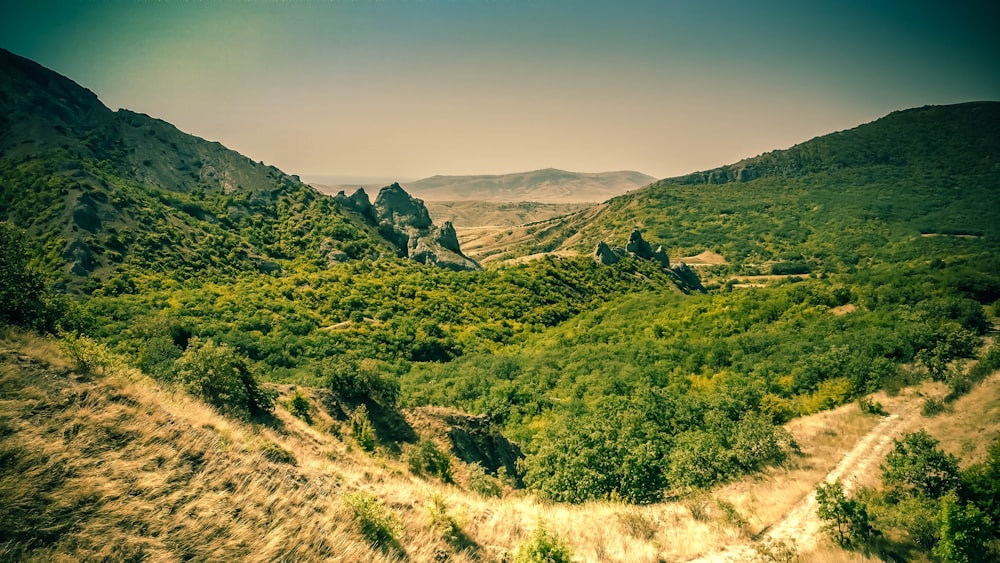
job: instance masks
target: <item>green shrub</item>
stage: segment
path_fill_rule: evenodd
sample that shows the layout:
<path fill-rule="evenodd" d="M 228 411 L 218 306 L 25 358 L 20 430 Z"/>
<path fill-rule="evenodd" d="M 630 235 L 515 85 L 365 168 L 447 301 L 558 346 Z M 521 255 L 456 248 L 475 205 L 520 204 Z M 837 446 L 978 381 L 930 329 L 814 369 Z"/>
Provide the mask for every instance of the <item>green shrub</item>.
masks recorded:
<path fill-rule="evenodd" d="M 384 373 L 386 368 L 383 362 L 371 359 L 365 359 L 357 362 L 347 362 L 327 363 L 323 369 L 329 387 L 332 391 L 345 399 L 352 401 L 372 400 L 387 406 L 394 406 L 398 400 L 400 390 L 399 383 L 391 374 Z"/>
<path fill-rule="evenodd" d="M 75 333 L 61 332 L 60 346 L 62 350 L 69 358 L 74 368 L 82 374 L 90 374 L 102 368 L 106 368 L 112 365 L 113 361 L 111 354 L 105 346 L 86 336 Z"/>
<path fill-rule="evenodd" d="M 405 457 L 410 471 L 417 476 L 431 475 L 435 476 L 446 482 L 452 482 L 451 459 L 446 453 L 441 451 L 433 441 L 427 438 L 421 438 L 417 444 L 408 449 Z"/>
<path fill-rule="evenodd" d="M 377 499 L 369 493 L 355 492 L 344 495 L 344 502 L 352 511 L 353 517 L 360 527 L 361 534 L 375 546 L 386 548 L 400 548 L 397 537 L 401 530 L 401 525 L 397 516 Z"/>
<path fill-rule="evenodd" d="M 868 396 L 859 398 L 858 402 L 860 410 L 864 413 L 868 414 L 872 414 L 880 416 L 885 416 L 888 414 L 881 403 L 874 401 Z"/>
<path fill-rule="evenodd" d="M 894 448 L 886 457 L 882 467 L 882 481 L 894 496 L 919 495 L 935 499 L 956 488 L 959 483 L 958 459 L 953 455 L 944 452 L 937 448 L 938 441 L 924 430 L 906 435 L 895 441 Z"/>
<path fill-rule="evenodd" d="M 945 402 L 939 399 L 931 397 L 928 397 L 923 401 L 921 409 L 921 414 L 927 417 L 931 417 L 941 413 L 945 410 Z"/>
<path fill-rule="evenodd" d="M 990 544 L 993 523 L 988 515 L 984 513 L 973 503 L 962 503 L 953 491 L 941 498 L 940 510 L 935 521 L 939 528 L 939 540 L 931 552 L 944 563 L 984 563 L 995 560 L 996 553 L 991 553 Z"/>
<path fill-rule="evenodd" d="M 53 314 L 57 312 L 50 304 L 54 297 L 47 291 L 43 277 L 28 265 L 29 256 L 25 242 L 27 236 L 25 232 L 5 221 L 0 221 L 0 324 L 8 324 L 48 331 L 54 330 L 57 319 Z"/>
<path fill-rule="evenodd" d="M 470 466 L 469 489 L 483 497 L 494 498 L 498 498 L 502 496 L 502 486 L 500 480 L 487 474 L 485 470 L 479 463 Z"/>
<path fill-rule="evenodd" d="M 287 404 L 288 411 L 293 415 L 311 424 L 312 423 L 311 414 L 311 406 L 307 398 L 297 389 Z"/>
<path fill-rule="evenodd" d="M 518 547 L 514 559 L 515 563 L 569 563 L 573 557 L 570 548 L 556 534 L 549 532 L 543 522 L 539 522 L 537 526 L 528 539 Z"/>
<path fill-rule="evenodd" d="M 175 361 L 182 356 L 183 352 L 180 348 L 176 346 L 171 338 L 165 335 L 151 337 L 141 342 L 138 355 L 138 367 L 145 373 L 158 379 L 169 381 L 174 379 Z"/>
<path fill-rule="evenodd" d="M 865 505 L 856 499 L 848 499 L 845 495 L 842 484 L 838 481 L 831 483 L 822 483 L 816 488 L 817 514 L 824 523 L 824 527 L 835 541 L 842 546 L 862 545 L 872 539 L 876 533 Z"/>
<path fill-rule="evenodd" d="M 254 377 L 248 361 L 225 344 L 217 344 L 210 340 L 203 341 L 192 337 L 187 349 L 175 363 L 177 379 L 191 394 L 202 399 L 225 413 L 244 419 L 269 413 L 273 410 L 276 394 L 260 387 Z"/>
<path fill-rule="evenodd" d="M 273 462 L 293 465 L 297 465 L 297 461 L 293 454 L 272 441 L 267 441 L 261 446 L 260 450 L 264 457 Z"/>
<path fill-rule="evenodd" d="M 364 404 L 360 404 L 351 415 L 350 423 L 352 435 L 360 447 L 365 451 L 370 453 L 374 452 L 377 444 L 375 430 L 368 415 L 368 409 Z"/>
<path fill-rule="evenodd" d="M 446 504 L 443 498 L 435 493 L 432 497 L 428 506 L 428 515 L 430 522 L 430 527 L 438 533 L 448 543 L 454 545 L 458 545 L 468 540 L 463 532 L 460 525 L 455 518 L 448 514 Z"/>

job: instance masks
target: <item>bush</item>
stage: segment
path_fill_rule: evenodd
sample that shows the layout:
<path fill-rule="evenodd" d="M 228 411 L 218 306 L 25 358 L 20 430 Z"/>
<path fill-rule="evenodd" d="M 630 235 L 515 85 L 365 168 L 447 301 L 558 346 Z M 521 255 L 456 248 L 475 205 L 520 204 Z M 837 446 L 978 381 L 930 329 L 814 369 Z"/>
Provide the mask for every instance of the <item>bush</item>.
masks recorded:
<path fill-rule="evenodd" d="M 515 563 L 569 563 L 572 558 L 572 553 L 569 547 L 555 534 L 548 531 L 543 522 L 539 522 L 529 539 L 520 545 L 517 550 L 514 559 Z"/>
<path fill-rule="evenodd" d="M 399 382 L 391 376 L 382 373 L 385 367 L 381 361 L 366 359 L 358 362 L 334 363 L 327 364 L 324 369 L 329 387 L 335 393 L 348 400 L 353 401 L 373 400 L 387 406 L 394 406 L 397 402 L 400 390 Z"/>
<path fill-rule="evenodd" d="M 479 463 L 470 466 L 469 489 L 483 497 L 498 498 L 502 496 L 502 487 L 499 479 L 493 477 L 487 474 L 485 470 Z"/>
<path fill-rule="evenodd" d="M 106 347 L 89 337 L 73 333 L 61 333 L 60 347 L 69 358 L 74 368 L 82 374 L 90 374 L 101 368 L 106 368 L 113 364 L 111 354 Z"/>
<path fill-rule="evenodd" d="M 887 455 L 884 463 L 881 467 L 883 472 L 882 479 L 884 484 L 895 496 L 904 495 L 920 495 L 935 499 L 956 488 L 959 483 L 958 459 L 954 456 L 937 449 L 938 442 L 924 430 L 905 435 L 901 440 L 895 440 L 894 449 Z"/>
<path fill-rule="evenodd" d="M 399 548 L 397 537 L 401 529 L 401 525 L 397 517 L 377 499 L 370 494 L 362 492 L 355 492 L 344 495 L 344 502 L 352 511 L 353 517 L 360 527 L 361 534 L 375 546 L 386 548 Z"/>
<path fill-rule="evenodd" d="M 824 523 L 824 527 L 835 541 L 842 546 L 862 545 L 872 539 L 876 533 L 871 523 L 871 519 L 864 504 L 854 499 L 847 498 L 842 485 L 838 480 L 832 483 L 821 483 L 816 489 L 817 509 L 817 514 Z"/>
<path fill-rule="evenodd" d="M 260 387 L 253 375 L 248 361 L 225 344 L 217 344 L 210 340 L 203 341 L 192 337 L 187 349 L 175 363 L 177 379 L 191 394 L 202 399 L 225 413 L 244 419 L 269 413 L 273 411 L 276 394 Z"/>
<path fill-rule="evenodd" d="M 988 515 L 984 514 L 975 504 L 961 503 L 955 493 L 951 492 L 942 498 L 936 522 L 939 527 L 939 540 L 931 552 L 944 563 L 974 563 L 995 561 L 994 555 L 989 547 L 993 523 Z"/>
<path fill-rule="evenodd" d="M 301 419 L 310 424 L 312 423 L 311 414 L 311 407 L 307 398 L 298 390 L 296 390 L 287 405 L 288 410 L 292 415 Z"/>
<path fill-rule="evenodd" d="M 945 410 L 945 402 L 939 399 L 931 397 L 927 397 L 923 402 L 921 409 L 921 414 L 927 417 L 931 417 L 941 413 Z"/>
<path fill-rule="evenodd" d="M 440 534 L 442 538 L 449 544 L 458 546 L 469 541 L 468 540 L 461 528 L 461 526 L 455 518 L 448 514 L 444 498 L 436 494 L 432 496 L 428 509 L 428 514 L 431 528 Z"/>
<path fill-rule="evenodd" d="M 43 278 L 28 266 L 28 253 L 25 245 L 26 235 L 23 231 L 5 221 L 0 221 L 0 322 L 30 328 L 45 330 L 53 330 L 54 326 L 44 326 L 50 324 L 45 320 L 51 315 L 47 303 L 50 298 L 46 290 Z"/>
<path fill-rule="evenodd" d="M 409 468 L 412 473 L 419 476 L 430 475 L 436 476 L 445 482 L 452 482 L 451 459 L 446 453 L 442 452 L 432 440 L 425 438 L 421 438 L 416 445 L 407 450 L 406 459 Z"/>
<path fill-rule="evenodd" d="M 182 356 L 183 352 L 173 341 L 169 336 L 162 335 L 160 336 L 153 336 L 143 341 L 140 345 L 137 365 L 143 372 L 158 379 L 169 381 L 175 377 L 174 369 L 176 360 Z"/>
<path fill-rule="evenodd" d="M 267 440 L 260 449 L 265 458 L 274 463 L 281 463 L 293 465 L 297 465 L 297 461 L 292 453 L 275 443 Z"/>
<path fill-rule="evenodd" d="M 375 430 L 368 415 L 368 408 L 363 404 L 358 406 L 352 414 L 350 421 L 352 435 L 359 445 L 363 450 L 370 453 L 374 452 L 377 444 Z"/>
<path fill-rule="evenodd" d="M 885 416 L 888 414 L 881 403 L 873 401 L 870 397 L 861 397 L 858 401 L 859 407 L 862 412 L 866 414 L 871 414 L 881 416 Z"/>

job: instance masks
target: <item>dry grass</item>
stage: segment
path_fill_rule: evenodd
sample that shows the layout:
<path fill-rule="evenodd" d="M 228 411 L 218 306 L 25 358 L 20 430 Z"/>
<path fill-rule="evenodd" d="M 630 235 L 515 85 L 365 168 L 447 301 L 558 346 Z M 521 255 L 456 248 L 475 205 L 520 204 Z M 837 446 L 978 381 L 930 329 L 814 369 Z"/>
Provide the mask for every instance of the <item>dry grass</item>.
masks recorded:
<path fill-rule="evenodd" d="M 84 376 L 71 372 L 53 341 L 9 331 L 0 334 L 0 505 L 6 507 L 0 514 L 0 560 L 74 561 L 92 559 L 173 561 L 177 560 L 502 561 L 509 557 L 540 522 L 570 545 L 576 560 L 637 562 L 693 559 L 738 544 L 746 544 L 803 498 L 880 419 L 850 405 L 794 421 L 788 425 L 803 452 L 786 465 L 720 488 L 709 495 L 649 506 L 594 503 L 577 506 L 544 503 L 527 494 L 506 487 L 503 498 L 483 498 L 464 489 L 466 474 L 456 459 L 456 486 L 413 477 L 398 457 L 381 452 L 373 456 L 362 453 L 342 430 L 343 422 L 325 411 L 323 391 L 300 389 L 315 407 L 310 425 L 282 408 L 293 389 L 284 386 L 273 423 L 250 425 L 222 417 L 203 404 L 128 369 L 108 369 L 104 375 Z M 986 440 L 1000 429 L 1000 380 L 995 376 L 955 404 L 955 409 L 932 419 L 917 419 L 953 451 L 976 460 Z M 367 539 L 344 497 L 353 493 L 368 493 L 399 525 L 394 542 L 380 546 Z M 922 400 L 914 391 L 894 398 L 877 397 L 891 413 Z M 853 556 L 826 546 L 802 561 L 854 561 Z M 441 434 L 431 417 L 410 414 L 410 424 L 420 433 Z M 274 460 L 275 448 L 291 453 L 294 464 Z"/>

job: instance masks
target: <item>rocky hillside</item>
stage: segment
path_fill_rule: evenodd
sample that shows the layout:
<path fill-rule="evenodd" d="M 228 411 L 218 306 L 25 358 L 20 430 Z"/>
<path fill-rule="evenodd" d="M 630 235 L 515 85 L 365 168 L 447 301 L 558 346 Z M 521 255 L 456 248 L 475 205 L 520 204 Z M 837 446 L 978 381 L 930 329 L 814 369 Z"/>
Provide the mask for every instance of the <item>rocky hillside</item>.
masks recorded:
<path fill-rule="evenodd" d="M 288 260 L 304 260 L 322 266 L 336 260 L 396 254 L 407 256 L 412 254 L 379 234 L 379 222 L 368 221 L 277 168 L 255 162 L 221 145 L 183 133 L 166 122 L 126 110 L 111 111 L 94 94 L 67 78 L 9 52 L 0 51 L 0 216 L 27 230 L 50 271 L 62 273 L 62 284 L 86 292 L 115 277 L 124 265 L 151 264 L 152 268 L 183 273 L 211 270 L 220 272 L 277 271 Z M 475 267 L 474 263 L 454 259 L 449 267 Z"/>

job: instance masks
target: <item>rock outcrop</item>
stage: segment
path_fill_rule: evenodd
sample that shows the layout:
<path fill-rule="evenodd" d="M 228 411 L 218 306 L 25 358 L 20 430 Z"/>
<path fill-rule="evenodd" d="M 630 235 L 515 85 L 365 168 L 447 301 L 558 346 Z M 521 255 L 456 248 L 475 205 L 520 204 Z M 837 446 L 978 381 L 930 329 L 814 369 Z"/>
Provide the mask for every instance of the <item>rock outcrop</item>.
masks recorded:
<path fill-rule="evenodd" d="M 612 265 L 620 261 L 620 256 L 610 247 L 604 242 L 604 241 L 600 241 L 597 246 L 594 253 L 594 258 L 597 263 L 601 265 Z"/>
<path fill-rule="evenodd" d="M 339 192 L 334 196 L 334 199 L 349 209 L 357 213 L 369 222 L 373 223 L 377 222 L 374 208 L 371 203 L 367 194 L 362 187 L 360 187 L 348 197 L 343 190 Z"/>
<path fill-rule="evenodd" d="M 653 254 L 652 250 L 648 242 L 642 238 L 640 230 L 637 228 L 633 230 L 625 247 L 625 251 L 630 255 L 642 259 L 651 259 Z"/>
<path fill-rule="evenodd" d="M 697 275 L 691 268 L 684 263 L 671 267 L 669 258 L 663 246 L 659 245 L 654 251 L 650 244 L 642 238 L 641 231 L 637 228 L 632 231 L 624 248 L 610 246 L 604 241 L 599 242 L 593 254 L 594 261 L 601 265 L 609 266 L 618 263 L 624 258 L 629 257 L 634 259 L 655 261 L 675 279 L 679 288 L 684 292 L 695 291 L 704 292 L 705 289 Z"/>
<path fill-rule="evenodd" d="M 364 190 L 360 188 L 348 197 L 343 190 L 333 197 L 346 208 L 356 213 L 378 230 L 379 234 L 394 246 L 399 256 L 451 270 L 477 270 L 482 267 L 462 253 L 456 231 L 451 222 L 446 222 L 439 227 L 434 225 L 422 200 L 412 197 L 397 182 L 381 189 L 373 205 Z"/>

